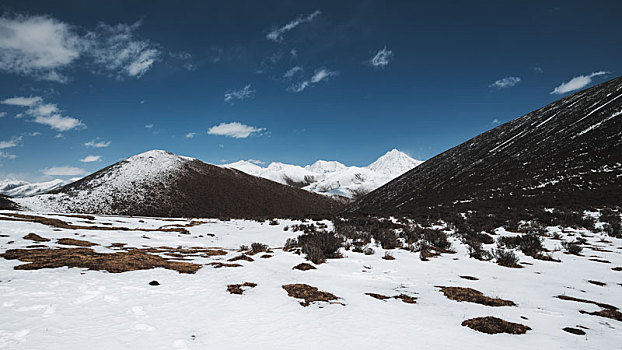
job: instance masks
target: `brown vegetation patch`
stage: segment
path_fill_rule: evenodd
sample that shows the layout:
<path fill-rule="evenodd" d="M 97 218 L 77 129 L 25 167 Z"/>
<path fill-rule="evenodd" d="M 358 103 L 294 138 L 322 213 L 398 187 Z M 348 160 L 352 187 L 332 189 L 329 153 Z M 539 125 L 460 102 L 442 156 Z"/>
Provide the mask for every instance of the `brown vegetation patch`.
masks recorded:
<path fill-rule="evenodd" d="M 333 300 L 337 300 L 339 298 L 334 295 L 328 292 L 320 291 L 315 287 L 305 284 L 288 284 L 281 287 L 285 289 L 290 297 L 299 299 L 303 299 L 304 301 L 299 303 L 304 307 L 309 306 L 311 302 L 320 301 L 329 302 Z"/>
<path fill-rule="evenodd" d="M 301 263 L 291 268 L 293 269 L 297 269 L 303 271 L 305 271 L 309 270 L 316 269 L 316 267 L 308 263 Z"/>
<path fill-rule="evenodd" d="M 257 286 L 257 284 L 255 283 L 250 282 L 246 282 L 242 284 L 231 284 L 227 286 L 227 291 L 231 293 L 232 294 L 239 294 L 239 295 L 243 294 L 244 290 L 248 288 L 253 288 Z"/>
<path fill-rule="evenodd" d="M 606 283 L 600 281 L 594 280 L 588 280 L 589 283 L 599 286 L 606 286 Z"/>
<path fill-rule="evenodd" d="M 597 302 L 585 299 L 578 298 L 564 295 L 559 295 L 555 297 L 562 300 L 584 303 L 593 304 L 605 309 L 617 310 L 618 308 L 614 306 L 608 304 L 602 303 Z"/>
<path fill-rule="evenodd" d="M 532 257 L 539 260 L 553 262 L 561 262 L 561 260 L 554 258 L 550 255 L 544 254 L 539 254 Z"/>
<path fill-rule="evenodd" d="M 69 245 L 87 247 L 94 246 L 98 244 L 87 241 L 70 238 L 62 238 L 57 241 L 58 244 L 65 245 Z"/>
<path fill-rule="evenodd" d="M 137 249 L 129 252 L 105 253 L 98 253 L 89 248 L 61 248 L 57 249 L 10 249 L 0 256 L 8 260 L 12 260 L 16 259 L 28 263 L 13 267 L 17 270 L 34 270 L 46 268 L 71 267 L 85 268 L 93 270 L 101 270 L 116 273 L 129 271 L 150 269 L 160 267 L 177 271 L 181 273 L 194 273 L 202 267 L 196 264 L 170 261 L 162 257 L 150 254 Z"/>
<path fill-rule="evenodd" d="M 476 277 L 467 275 L 462 275 L 458 277 L 469 280 L 480 280 Z"/>
<path fill-rule="evenodd" d="M 127 244 L 125 243 L 113 243 L 108 247 L 113 248 L 122 248 Z"/>
<path fill-rule="evenodd" d="M 391 298 L 391 297 L 375 293 L 364 293 L 367 295 L 380 300 L 386 300 Z"/>
<path fill-rule="evenodd" d="M 619 271 L 617 272 L 622 271 L 622 267 L 615 267 L 611 269 L 614 271 Z"/>
<path fill-rule="evenodd" d="M 488 316 L 486 317 L 479 317 L 463 321 L 461 326 L 466 326 L 477 331 L 489 334 L 507 333 L 510 334 L 523 334 L 532 329 L 525 325 L 509 322 L 496 317 Z"/>
<path fill-rule="evenodd" d="M 33 244 L 35 245 L 29 245 L 25 247 L 27 248 L 48 248 L 48 246 L 40 244 Z"/>
<path fill-rule="evenodd" d="M 447 298 L 457 301 L 463 301 L 481 304 L 484 305 L 496 307 L 501 306 L 515 306 L 516 304 L 510 300 L 506 300 L 498 298 L 493 298 L 486 296 L 481 292 L 471 288 L 457 287 L 441 287 L 441 290 Z"/>
<path fill-rule="evenodd" d="M 261 256 L 260 257 L 260 258 L 267 259 L 272 257 L 274 256 L 269 254 L 265 254 Z"/>
<path fill-rule="evenodd" d="M 242 260 L 252 262 L 255 260 L 249 256 L 245 255 L 246 254 L 242 254 L 240 255 L 229 259 L 226 261 L 232 262 Z"/>
<path fill-rule="evenodd" d="M 591 258 L 588 260 L 602 263 L 605 263 L 610 264 L 611 262 L 607 260 L 603 259 L 593 258 Z"/>
<path fill-rule="evenodd" d="M 564 327 L 566 328 L 563 328 L 563 331 L 573 334 L 578 335 L 583 335 L 587 334 L 582 330 L 577 328 L 568 327 Z"/>
<path fill-rule="evenodd" d="M 586 314 L 598 316 L 616 320 L 622 322 L 622 313 L 617 310 L 609 309 L 604 309 L 599 311 L 593 312 L 580 311 L 581 313 Z"/>
<path fill-rule="evenodd" d="M 242 267 L 243 265 L 235 263 L 225 263 L 217 262 L 213 262 L 206 265 L 212 265 L 214 268 L 231 267 Z"/>
<path fill-rule="evenodd" d="M 393 296 L 387 296 L 375 293 L 364 293 L 367 295 L 377 299 L 385 301 L 385 300 L 390 299 L 399 299 L 403 301 L 404 303 L 415 304 L 417 299 L 418 298 L 414 297 L 405 294 L 401 294 Z"/>
<path fill-rule="evenodd" d="M 23 237 L 23 239 L 30 240 L 37 242 L 46 242 L 50 241 L 50 239 L 42 237 L 34 233 L 29 233 Z"/>

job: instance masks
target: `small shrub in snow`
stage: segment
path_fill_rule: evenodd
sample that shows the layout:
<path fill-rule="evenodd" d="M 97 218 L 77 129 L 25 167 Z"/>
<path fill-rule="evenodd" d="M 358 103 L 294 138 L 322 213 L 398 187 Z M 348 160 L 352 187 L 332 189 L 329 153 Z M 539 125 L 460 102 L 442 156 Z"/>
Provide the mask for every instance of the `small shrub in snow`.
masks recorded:
<path fill-rule="evenodd" d="M 308 259 L 317 264 L 324 262 L 328 258 L 336 258 L 341 257 L 338 251 L 342 243 L 342 239 L 332 232 L 324 231 L 315 231 L 317 232 L 307 233 L 298 237 L 298 243 L 302 250 L 302 252 L 306 254 Z"/>
<path fill-rule="evenodd" d="M 515 268 L 521 266 L 518 264 L 519 260 L 514 251 L 510 250 L 501 249 L 493 250 L 493 255 L 497 263 L 502 266 Z"/>
<path fill-rule="evenodd" d="M 257 253 L 263 252 L 267 252 L 269 249 L 269 247 L 265 244 L 257 242 L 251 244 L 251 251 L 256 254 Z"/>
<path fill-rule="evenodd" d="M 583 249 L 578 241 L 570 242 L 564 241 L 563 243 L 562 241 L 562 246 L 565 250 L 567 253 L 575 255 L 580 255 Z"/>

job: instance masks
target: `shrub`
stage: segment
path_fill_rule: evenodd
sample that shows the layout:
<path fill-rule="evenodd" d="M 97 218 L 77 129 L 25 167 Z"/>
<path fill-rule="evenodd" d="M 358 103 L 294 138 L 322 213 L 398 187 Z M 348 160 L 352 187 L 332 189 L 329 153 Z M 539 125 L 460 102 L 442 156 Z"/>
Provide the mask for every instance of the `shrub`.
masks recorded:
<path fill-rule="evenodd" d="M 542 245 L 542 239 L 534 234 L 526 234 L 520 238 L 519 246 L 521 251 L 526 255 L 533 257 L 540 255 L 544 249 Z"/>
<path fill-rule="evenodd" d="M 279 225 L 279 224 L 278 220 L 274 219 L 272 219 L 269 221 L 269 225 Z"/>
<path fill-rule="evenodd" d="M 518 264 L 519 260 L 514 251 L 510 250 L 500 249 L 495 249 L 492 253 L 497 263 L 502 266 L 515 268 L 521 266 Z"/>
<path fill-rule="evenodd" d="M 373 233 L 373 237 L 380 243 L 383 249 L 394 249 L 398 247 L 399 243 L 397 236 L 392 230 L 388 229 L 380 229 Z"/>
<path fill-rule="evenodd" d="M 251 244 L 251 250 L 254 254 L 262 252 L 266 252 L 270 249 L 269 248 L 266 244 L 256 242 Z"/>
<path fill-rule="evenodd" d="M 315 231 L 317 232 L 307 233 L 299 236 L 297 240 L 303 252 L 307 255 L 307 259 L 311 260 L 314 263 L 319 264 L 323 262 L 328 258 L 337 258 L 341 256 L 338 251 L 342 243 L 342 239 L 332 232 L 324 231 Z"/>
<path fill-rule="evenodd" d="M 575 255 L 580 255 L 583 249 L 578 240 L 573 242 L 568 242 L 566 241 L 562 242 L 562 246 L 566 251 L 567 253 Z"/>
<path fill-rule="evenodd" d="M 288 251 L 296 247 L 298 247 L 298 243 L 297 239 L 293 238 L 288 238 L 285 243 L 283 249 L 284 251 Z"/>
<path fill-rule="evenodd" d="M 468 247 L 469 256 L 476 259 L 481 260 L 489 260 L 492 258 L 490 252 L 484 249 L 483 248 L 481 242 L 477 242 L 477 243 L 470 244 Z"/>
<path fill-rule="evenodd" d="M 395 260 L 395 258 L 391 252 L 388 251 L 387 250 L 382 258 L 386 260 Z"/>
<path fill-rule="evenodd" d="M 373 250 L 371 247 L 367 247 L 369 248 L 364 249 L 363 252 L 366 255 L 371 255 L 375 254 L 374 248 Z"/>
<path fill-rule="evenodd" d="M 451 243 L 447 240 L 447 235 L 444 231 L 438 230 L 428 229 L 424 229 L 423 234 L 423 239 L 433 247 L 437 249 L 443 250 L 447 250 L 451 247 Z"/>

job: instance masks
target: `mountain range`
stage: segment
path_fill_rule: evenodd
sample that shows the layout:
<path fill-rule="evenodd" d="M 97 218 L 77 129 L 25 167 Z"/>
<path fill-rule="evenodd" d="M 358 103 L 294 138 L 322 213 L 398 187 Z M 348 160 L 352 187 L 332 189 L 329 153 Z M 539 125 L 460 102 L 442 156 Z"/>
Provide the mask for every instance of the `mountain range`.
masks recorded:
<path fill-rule="evenodd" d="M 396 177 L 419 165 L 424 162 L 412 158 L 403 152 L 393 149 L 385 154 L 369 165 L 364 167 L 348 166 L 336 161 L 329 161 L 319 160 L 310 165 L 302 166 L 274 162 L 265 167 L 263 167 L 252 161 L 243 161 L 222 165 L 224 167 L 237 169 L 252 175 L 262 177 L 277 182 L 301 188 L 310 191 L 325 194 L 335 195 L 350 198 L 357 198 L 385 184 Z"/>

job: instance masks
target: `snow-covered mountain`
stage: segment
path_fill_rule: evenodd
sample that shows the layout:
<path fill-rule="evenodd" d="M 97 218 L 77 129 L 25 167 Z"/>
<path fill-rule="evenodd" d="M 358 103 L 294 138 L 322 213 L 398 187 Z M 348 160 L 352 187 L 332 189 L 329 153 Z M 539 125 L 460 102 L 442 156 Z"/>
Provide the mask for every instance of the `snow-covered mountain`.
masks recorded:
<path fill-rule="evenodd" d="M 224 168 L 202 162 L 193 158 L 181 156 L 161 150 L 152 150 L 130 157 L 98 171 L 75 182 L 53 190 L 48 193 L 29 197 L 15 198 L 14 202 L 26 210 L 99 214 L 156 216 L 211 217 L 254 217 L 258 216 L 275 217 L 332 213 L 341 208 L 341 204 L 330 198 L 256 177 L 234 169 Z"/>
<path fill-rule="evenodd" d="M 330 194 L 353 198 L 363 195 L 385 184 L 398 176 L 419 165 L 423 161 L 416 160 L 394 148 L 366 167 L 348 166 L 336 161 L 329 161 L 319 160 L 310 165 L 302 166 L 274 162 L 265 167 L 250 161 L 243 161 L 222 165 L 224 167 L 237 169 L 252 175 L 261 177 L 285 184 L 302 188 L 309 191 L 325 194 Z"/>
<path fill-rule="evenodd" d="M 0 181 L 0 194 L 12 197 L 23 197 L 32 196 L 45 193 L 78 180 L 81 178 L 72 178 L 67 180 L 57 179 L 49 181 L 32 183 L 20 180 L 7 179 Z"/>

